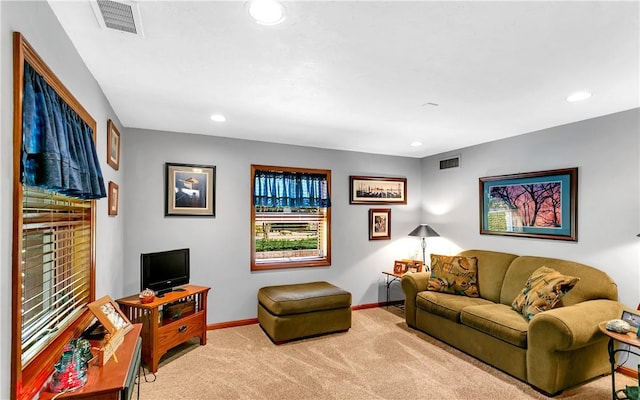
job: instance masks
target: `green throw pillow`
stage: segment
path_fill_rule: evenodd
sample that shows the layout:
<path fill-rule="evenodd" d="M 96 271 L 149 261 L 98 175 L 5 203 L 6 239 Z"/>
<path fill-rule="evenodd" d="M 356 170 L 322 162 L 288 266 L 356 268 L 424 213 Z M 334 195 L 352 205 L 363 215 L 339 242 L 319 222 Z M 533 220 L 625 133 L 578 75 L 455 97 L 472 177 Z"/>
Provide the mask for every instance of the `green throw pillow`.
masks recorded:
<path fill-rule="evenodd" d="M 521 313 L 526 320 L 530 320 L 534 315 L 552 308 L 557 304 L 561 297 L 571 290 L 579 280 L 579 278 L 570 276 L 566 276 L 551 268 L 544 266 L 534 271 L 528 279 L 525 286 L 520 293 L 514 300 L 512 304 L 513 309 Z"/>
<path fill-rule="evenodd" d="M 431 275 L 428 283 L 427 290 L 436 291 L 471 297 L 479 297 L 479 293 L 477 283 L 477 257 L 447 256 L 431 254 Z"/>

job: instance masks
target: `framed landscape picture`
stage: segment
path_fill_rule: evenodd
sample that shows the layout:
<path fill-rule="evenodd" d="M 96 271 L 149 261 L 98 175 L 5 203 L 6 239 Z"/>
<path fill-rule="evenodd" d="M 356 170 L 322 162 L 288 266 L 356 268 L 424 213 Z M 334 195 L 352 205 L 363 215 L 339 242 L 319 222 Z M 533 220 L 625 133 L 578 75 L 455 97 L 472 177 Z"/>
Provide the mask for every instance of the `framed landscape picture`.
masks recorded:
<path fill-rule="evenodd" d="M 391 178 L 360 176 L 350 176 L 350 204 L 407 204 L 407 178 Z"/>
<path fill-rule="evenodd" d="M 207 165 L 165 163 L 165 216 L 204 216 L 211 217 L 215 216 L 215 174 L 216 170 L 215 166 Z"/>
<path fill-rule="evenodd" d="M 479 178 L 480 218 L 480 234 L 516 236 L 573 241 L 577 241 L 577 228 L 578 168 L 563 169 L 506 175 Z"/>

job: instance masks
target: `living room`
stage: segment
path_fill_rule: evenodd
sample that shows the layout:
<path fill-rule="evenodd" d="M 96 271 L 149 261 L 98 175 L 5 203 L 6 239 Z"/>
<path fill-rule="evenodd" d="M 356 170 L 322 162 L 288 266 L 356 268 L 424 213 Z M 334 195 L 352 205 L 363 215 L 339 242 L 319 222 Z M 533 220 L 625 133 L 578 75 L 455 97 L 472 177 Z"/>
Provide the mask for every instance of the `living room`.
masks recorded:
<path fill-rule="evenodd" d="M 386 296 L 382 272 L 392 270 L 394 260 L 420 255 L 420 240 L 407 236 L 419 223 L 429 223 L 441 237 L 428 240 L 428 253 L 452 255 L 467 249 L 487 249 L 525 255 L 541 255 L 580 262 L 603 270 L 617 283 L 620 302 L 633 309 L 638 305 L 640 276 L 640 194 L 640 117 L 635 86 L 636 105 L 625 110 L 614 110 L 600 116 L 419 158 L 317 148 L 122 126 L 107 97 L 75 49 L 47 2 L 0 2 L 1 52 L 1 120 L 0 233 L 0 259 L 5 267 L 12 264 L 13 162 L 13 141 L 12 32 L 21 32 L 44 60 L 98 122 L 97 147 L 105 182 L 116 181 L 121 189 L 118 216 L 108 216 L 107 200 L 98 200 L 96 256 L 96 298 L 109 294 L 113 299 L 139 293 L 140 254 L 186 247 L 191 249 L 191 283 L 210 287 L 207 324 L 215 326 L 256 318 L 257 292 L 262 286 L 325 280 L 352 292 L 354 307 L 383 303 Z M 254 164 L 330 169 L 332 174 L 332 266 L 253 272 L 250 268 L 250 166 Z M 478 234 L 478 181 L 480 177 L 578 167 L 578 241 L 563 241 Z M 164 213 L 164 167 L 167 162 L 216 165 L 216 195 L 215 218 L 166 217 Z M 370 241 L 367 234 L 369 206 L 349 204 L 349 177 L 358 175 L 407 178 L 407 205 L 392 205 L 391 241 Z M 10 395 L 12 270 L 6 267 L 0 280 L 3 310 L 0 346 L 2 399 Z M 108 119 L 115 120 L 121 135 L 121 162 L 116 172 L 104 160 Z M 439 169 L 440 160 L 459 155 L 461 167 L 444 170 Z M 401 299 L 401 291 L 394 287 L 391 299 Z"/>

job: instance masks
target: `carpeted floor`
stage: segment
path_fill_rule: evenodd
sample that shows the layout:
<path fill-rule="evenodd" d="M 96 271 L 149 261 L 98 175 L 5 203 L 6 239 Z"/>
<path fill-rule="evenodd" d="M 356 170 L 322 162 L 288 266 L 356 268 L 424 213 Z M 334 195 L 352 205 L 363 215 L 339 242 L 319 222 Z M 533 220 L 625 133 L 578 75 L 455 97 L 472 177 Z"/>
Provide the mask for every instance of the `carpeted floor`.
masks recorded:
<path fill-rule="evenodd" d="M 140 400 L 181 399 L 197 400 L 214 399 L 316 400 L 431 399 L 542 399 L 548 398 L 524 383 L 501 372 L 428 336 L 408 328 L 401 316 L 390 307 L 353 311 L 352 329 L 347 332 L 297 341 L 278 346 L 272 343 L 257 324 L 253 325 L 209 331 L 207 346 L 200 346 L 195 342 L 180 346 L 162 359 L 155 381 L 147 383 L 142 376 L 140 388 Z M 562 392 L 554 399 L 611 399 L 610 375 Z M 637 385 L 637 381 L 616 373 L 616 386 Z M 147 373 L 147 379 L 152 380 L 153 376 Z"/>

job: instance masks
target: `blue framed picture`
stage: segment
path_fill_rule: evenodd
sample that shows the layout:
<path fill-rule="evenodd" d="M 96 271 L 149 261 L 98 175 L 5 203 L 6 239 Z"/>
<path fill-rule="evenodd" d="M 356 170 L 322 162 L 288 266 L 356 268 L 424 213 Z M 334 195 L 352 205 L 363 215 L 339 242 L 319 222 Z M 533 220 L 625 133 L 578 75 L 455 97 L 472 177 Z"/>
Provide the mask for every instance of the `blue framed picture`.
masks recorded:
<path fill-rule="evenodd" d="M 577 241 L 577 203 L 578 193 L 577 186 L 578 168 L 563 169 L 487 177 L 479 178 L 480 216 L 480 234 L 515 236 L 572 241 Z"/>

